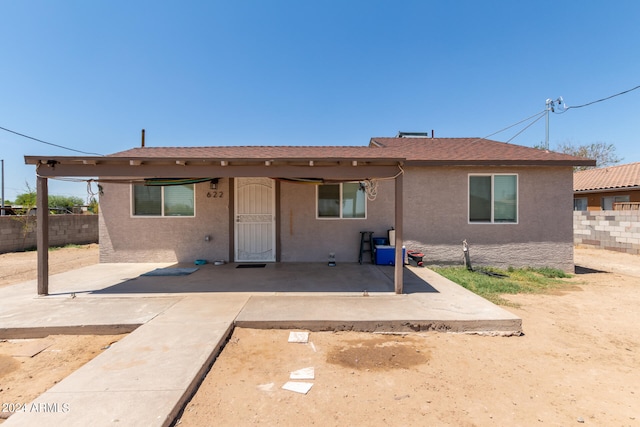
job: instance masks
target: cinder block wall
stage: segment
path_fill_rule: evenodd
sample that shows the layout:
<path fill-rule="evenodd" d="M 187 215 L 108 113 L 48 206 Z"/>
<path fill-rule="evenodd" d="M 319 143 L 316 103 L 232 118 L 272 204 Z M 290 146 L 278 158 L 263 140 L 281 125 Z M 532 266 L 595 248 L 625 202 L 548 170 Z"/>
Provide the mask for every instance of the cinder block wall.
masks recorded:
<path fill-rule="evenodd" d="M 62 246 L 70 244 L 86 244 L 98 242 L 98 215 L 50 215 L 49 220 L 49 246 Z M 37 222 L 35 216 L 0 216 L 0 253 L 20 251 L 36 247 Z"/>
<path fill-rule="evenodd" d="M 609 250 L 624 252 L 632 254 L 640 254 L 640 211 L 574 211 L 574 243 L 577 245 L 584 245 Z"/>

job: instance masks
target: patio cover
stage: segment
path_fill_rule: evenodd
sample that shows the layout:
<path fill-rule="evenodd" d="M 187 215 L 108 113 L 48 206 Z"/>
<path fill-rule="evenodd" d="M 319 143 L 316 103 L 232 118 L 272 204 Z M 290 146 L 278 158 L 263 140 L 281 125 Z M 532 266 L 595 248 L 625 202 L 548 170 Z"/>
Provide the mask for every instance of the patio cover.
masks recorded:
<path fill-rule="evenodd" d="M 73 178 L 91 181 L 139 181 L 150 178 L 169 179 L 183 178 L 188 179 L 211 178 L 260 177 L 295 179 L 314 179 L 326 181 L 354 181 L 386 178 L 395 180 L 395 212 L 394 227 L 396 231 L 396 247 L 402 247 L 403 213 L 402 197 L 403 189 L 403 166 L 405 157 L 388 157 L 389 151 L 370 147 L 323 146 L 303 147 L 244 146 L 240 147 L 141 147 L 107 156 L 25 156 L 25 163 L 36 166 L 37 180 L 37 238 L 38 262 L 37 291 L 39 295 L 47 295 L 49 277 L 48 246 L 48 178 Z M 403 293 L 403 268 L 402 251 L 396 251 L 394 279 L 395 293 Z"/>

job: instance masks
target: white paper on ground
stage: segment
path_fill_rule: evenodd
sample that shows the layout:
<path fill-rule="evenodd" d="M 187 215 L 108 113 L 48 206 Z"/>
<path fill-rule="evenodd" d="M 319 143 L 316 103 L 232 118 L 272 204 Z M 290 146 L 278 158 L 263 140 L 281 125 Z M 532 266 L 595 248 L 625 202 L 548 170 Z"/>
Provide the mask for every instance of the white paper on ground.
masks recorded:
<path fill-rule="evenodd" d="M 307 343 L 309 338 L 309 332 L 290 332 L 288 340 L 288 342 L 293 343 Z"/>
<path fill-rule="evenodd" d="M 269 383 L 265 384 L 262 384 L 257 386 L 258 389 L 262 391 L 272 391 L 275 385 L 274 383 Z"/>
<path fill-rule="evenodd" d="M 295 380 L 313 380 L 315 377 L 314 367 L 309 367 L 305 368 L 294 371 L 290 373 L 290 379 Z"/>
<path fill-rule="evenodd" d="M 313 385 L 313 383 L 301 382 L 286 382 L 282 387 L 283 389 L 303 394 L 307 394 Z"/>

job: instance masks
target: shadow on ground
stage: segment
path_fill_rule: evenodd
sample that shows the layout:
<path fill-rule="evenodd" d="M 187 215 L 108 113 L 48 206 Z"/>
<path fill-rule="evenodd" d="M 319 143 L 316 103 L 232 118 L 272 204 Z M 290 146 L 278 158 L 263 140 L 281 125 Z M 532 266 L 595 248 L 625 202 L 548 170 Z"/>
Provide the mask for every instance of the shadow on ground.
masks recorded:
<path fill-rule="evenodd" d="M 576 275 L 588 274 L 603 273 L 608 273 L 605 271 L 599 270 L 581 266 L 577 265 L 575 265 L 575 270 L 574 270 Z"/>
<path fill-rule="evenodd" d="M 208 265 L 199 266 L 198 270 L 190 274 L 177 276 L 140 276 L 109 287 L 91 292 L 93 294 L 173 293 L 214 293 L 218 292 L 281 293 L 394 293 L 394 266 L 365 265 L 343 263 L 333 267 L 318 263 L 280 263 L 268 264 L 263 268 L 236 268 L 237 264 L 231 263 L 220 266 Z M 404 293 L 421 293 L 438 292 L 435 288 L 407 268 L 403 269 Z M 167 268 L 172 269 L 181 269 L 193 267 L 192 265 L 177 264 Z"/>

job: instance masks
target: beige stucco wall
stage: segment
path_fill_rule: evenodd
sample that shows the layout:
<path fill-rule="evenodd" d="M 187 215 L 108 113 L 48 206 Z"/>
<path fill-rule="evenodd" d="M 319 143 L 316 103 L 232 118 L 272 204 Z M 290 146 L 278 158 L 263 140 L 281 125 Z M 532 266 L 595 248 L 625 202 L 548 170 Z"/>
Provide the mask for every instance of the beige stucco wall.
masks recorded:
<path fill-rule="evenodd" d="M 131 192 L 129 184 L 103 184 L 103 192 L 100 196 L 100 262 L 192 262 L 197 259 L 218 260 L 229 260 L 229 179 L 221 179 L 216 192 L 209 189 L 209 183 L 196 184 L 195 217 L 144 218 L 131 216 Z M 205 241 L 205 236 L 211 236 L 210 241 Z"/>
<path fill-rule="evenodd" d="M 559 168 L 543 167 L 445 167 L 439 168 L 407 168 L 405 184 L 405 242 L 408 249 L 418 250 L 424 253 L 426 263 L 461 263 L 463 254 L 461 242 L 466 239 L 469 244 L 472 264 L 502 266 L 549 266 L 569 271 L 573 270 L 572 198 L 572 169 L 568 167 Z M 518 224 L 469 224 L 468 219 L 468 177 L 469 173 L 518 173 Z"/>
<path fill-rule="evenodd" d="M 373 231 L 375 236 L 386 237 L 388 229 L 394 225 L 394 181 L 379 181 L 377 196 L 373 201 L 367 201 L 367 219 L 316 219 L 316 188 L 312 185 L 281 183 L 280 223 L 281 253 L 281 260 L 287 262 L 309 261 L 320 262 L 327 262 L 329 253 L 334 252 L 337 262 L 358 262 L 360 239 L 360 231 Z M 364 257 L 370 257 L 369 253 Z"/>
<path fill-rule="evenodd" d="M 418 168 L 406 168 L 404 183 L 404 240 L 407 248 L 422 251 L 427 264 L 460 264 L 462 259 L 461 241 L 466 238 L 471 248 L 471 260 L 475 265 L 516 266 L 550 266 L 570 271 L 573 267 L 572 171 L 570 167 L 555 168 L 535 167 L 456 167 Z M 133 218 L 130 213 L 130 186 L 120 184 L 105 184 L 101 199 L 100 236 L 101 262 L 175 261 L 188 262 L 202 258 L 210 261 L 220 259 L 230 261 L 231 239 L 229 219 L 233 204 L 229 190 L 230 179 L 221 179 L 218 190 L 223 192 L 223 198 L 206 197 L 211 193 L 207 184 L 196 185 L 196 216 L 192 218 Z M 277 251 L 282 262 L 327 262 L 329 252 L 335 252 L 337 262 L 356 262 L 358 257 L 360 231 L 369 230 L 376 236 L 385 237 L 388 229 L 394 224 L 394 181 L 379 181 L 377 198 L 367 204 L 367 219 L 320 220 L 315 218 L 316 192 L 315 186 L 283 182 L 279 184 Z M 468 224 L 468 173 L 517 173 L 519 190 L 518 224 Z M 204 240 L 207 234 L 213 238 L 209 243 Z"/>
<path fill-rule="evenodd" d="M 131 216 L 130 185 L 104 184 L 104 193 L 100 199 L 100 230 L 101 262 L 190 262 L 196 259 L 219 260 L 230 261 L 231 239 L 229 213 L 234 204 L 229 191 L 230 179 L 221 179 L 217 192 L 223 192 L 223 198 L 210 198 L 208 184 L 196 185 L 196 216 L 192 218 L 137 218 Z M 330 252 L 335 252 L 336 262 L 358 262 L 360 231 L 374 231 L 374 236 L 385 236 L 394 223 L 394 181 L 383 181 L 379 183 L 377 200 L 367 202 L 367 219 L 345 219 L 317 220 L 315 216 L 316 202 L 316 189 L 314 185 L 280 183 L 277 217 L 279 234 L 277 238 L 277 251 L 281 262 L 326 262 Z M 212 237 L 211 242 L 204 242 L 206 234 Z"/>

